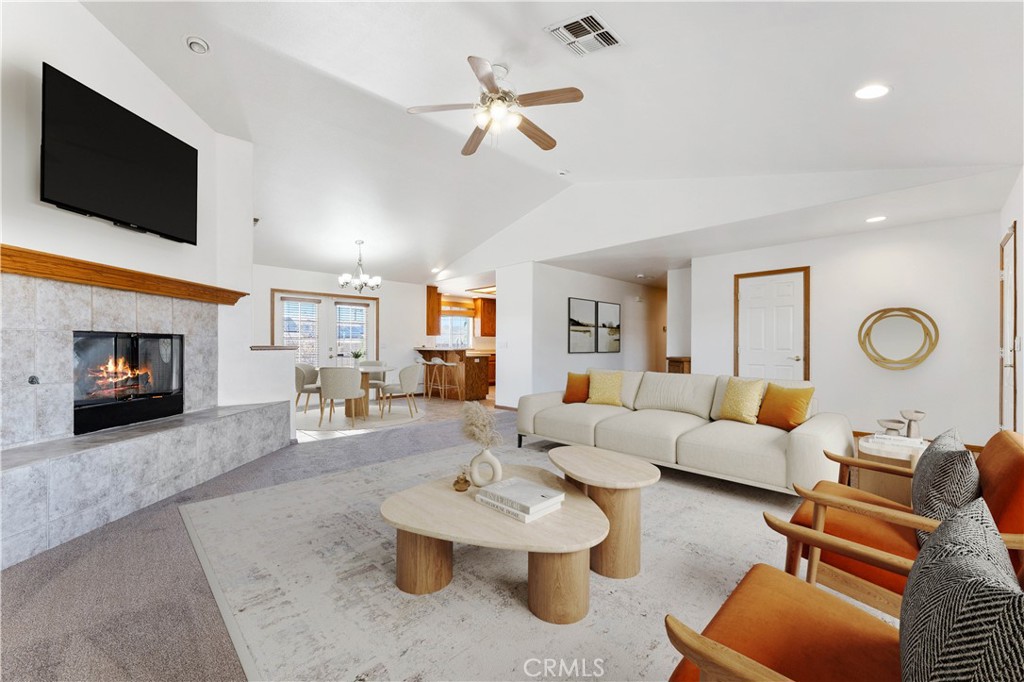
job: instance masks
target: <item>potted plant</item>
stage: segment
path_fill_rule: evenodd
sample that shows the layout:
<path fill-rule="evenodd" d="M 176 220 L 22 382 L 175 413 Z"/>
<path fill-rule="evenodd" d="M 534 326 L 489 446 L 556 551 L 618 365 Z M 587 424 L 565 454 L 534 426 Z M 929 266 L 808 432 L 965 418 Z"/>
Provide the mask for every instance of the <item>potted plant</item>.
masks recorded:
<path fill-rule="evenodd" d="M 365 351 L 361 349 L 351 351 L 351 357 L 358 362 L 365 354 Z"/>

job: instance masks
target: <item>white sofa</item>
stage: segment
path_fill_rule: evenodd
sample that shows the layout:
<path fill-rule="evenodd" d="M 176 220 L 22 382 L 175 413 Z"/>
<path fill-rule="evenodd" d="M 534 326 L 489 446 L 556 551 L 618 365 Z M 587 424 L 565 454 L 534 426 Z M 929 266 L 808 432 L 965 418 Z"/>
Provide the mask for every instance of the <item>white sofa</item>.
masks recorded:
<path fill-rule="evenodd" d="M 517 424 L 520 448 L 525 436 L 535 436 L 560 443 L 593 446 L 636 456 L 660 465 L 792 494 L 794 483 L 810 488 L 823 479 L 836 480 L 839 466 L 823 457 L 823 450 L 849 456 L 855 454 L 851 424 L 843 414 L 818 412 L 812 399 L 806 422 L 789 432 L 770 426 L 721 420 L 721 405 L 729 376 L 648 372 L 622 372 L 621 406 L 562 402 L 563 391 L 526 395 L 519 399 Z M 812 384 L 802 381 L 770 380 L 785 387 L 806 387 Z"/>

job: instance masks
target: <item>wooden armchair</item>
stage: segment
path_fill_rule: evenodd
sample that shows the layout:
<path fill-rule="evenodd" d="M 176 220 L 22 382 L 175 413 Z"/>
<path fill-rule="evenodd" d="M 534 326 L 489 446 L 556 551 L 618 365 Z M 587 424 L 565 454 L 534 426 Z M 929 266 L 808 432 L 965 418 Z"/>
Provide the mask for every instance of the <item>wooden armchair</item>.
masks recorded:
<path fill-rule="evenodd" d="M 908 469 L 826 453 L 825 457 L 840 464 L 840 482 L 821 481 L 810 491 L 796 485 L 795 489 L 805 500 L 791 518 L 792 523 L 840 537 L 911 560 L 917 557 L 919 547 L 914 529 L 933 531 L 939 524 L 938 520 L 916 514 L 910 507 L 846 485 L 852 467 L 906 477 L 913 476 Z M 980 476 L 981 492 L 1009 549 L 1014 568 L 1024 577 L 1024 438 L 1018 433 L 1000 430 L 981 450 L 976 460 Z M 798 539 L 789 538 L 787 543 L 786 572 L 797 575 L 801 557 L 807 556 L 807 581 L 821 583 L 898 618 L 906 581 L 905 576 L 881 567 L 869 565 L 853 557 L 839 555 L 828 550 L 807 547 Z"/>
<path fill-rule="evenodd" d="M 852 604 L 776 568 L 758 563 L 751 568 L 700 635 L 669 614 L 665 619 L 669 640 L 684 657 L 670 678 L 670 682 L 705 680 L 812 680 L 816 682 L 857 679 L 877 681 L 901 679 L 899 630 Z M 904 576 L 911 570 L 912 561 L 780 520 L 767 514 L 763 515 L 769 526 L 789 539 L 831 551 Z"/>

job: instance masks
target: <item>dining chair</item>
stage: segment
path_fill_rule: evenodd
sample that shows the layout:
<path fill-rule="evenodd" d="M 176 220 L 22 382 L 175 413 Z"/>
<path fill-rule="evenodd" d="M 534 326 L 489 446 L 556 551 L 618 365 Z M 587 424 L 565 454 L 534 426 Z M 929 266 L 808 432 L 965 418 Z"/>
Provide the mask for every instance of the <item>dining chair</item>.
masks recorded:
<path fill-rule="evenodd" d="M 352 427 L 355 429 L 357 409 L 354 401 L 364 398 L 365 392 L 361 387 L 361 375 L 358 369 L 353 367 L 325 367 L 320 370 L 321 392 L 321 417 L 318 425 L 322 426 L 323 418 L 327 402 L 330 401 L 330 411 L 328 419 L 331 423 L 333 417 L 335 400 L 344 400 L 352 421 Z"/>
<path fill-rule="evenodd" d="M 381 417 L 383 420 L 384 404 L 386 398 L 388 413 L 391 414 L 392 399 L 393 395 L 404 395 L 410 412 L 410 418 L 414 417 L 414 410 L 418 412 L 414 394 L 417 388 L 419 380 L 419 365 L 413 365 L 402 368 L 399 372 L 399 384 L 388 384 L 382 387 L 381 392 L 382 397 L 378 400 Z"/>
<path fill-rule="evenodd" d="M 308 405 L 310 396 L 317 393 L 319 401 L 320 387 L 317 383 L 318 375 L 318 370 L 311 365 L 304 363 L 296 363 L 295 368 L 295 386 L 297 394 L 295 402 L 296 407 L 298 406 L 300 397 L 306 393 L 306 400 L 304 413 L 308 412 Z"/>

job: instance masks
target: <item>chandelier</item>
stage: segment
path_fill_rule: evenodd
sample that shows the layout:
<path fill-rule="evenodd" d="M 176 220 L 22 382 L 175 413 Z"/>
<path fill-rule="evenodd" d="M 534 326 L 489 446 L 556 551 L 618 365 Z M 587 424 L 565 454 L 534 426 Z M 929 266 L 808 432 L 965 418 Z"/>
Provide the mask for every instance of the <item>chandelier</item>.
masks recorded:
<path fill-rule="evenodd" d="M 361 248 L 364 240 L 357 240 L 358 254 L 357 266 L 355 275 L 348 273 L 339 276 L 338 281 L 340 288 L 345 288 L 352 287 L 357 293 L 361 293 L 364 288 L 372 291 L 380 288 L 382 281 L 381 276 L 370 276 L 364 273 L 363 266 Z"/>

